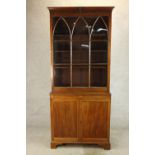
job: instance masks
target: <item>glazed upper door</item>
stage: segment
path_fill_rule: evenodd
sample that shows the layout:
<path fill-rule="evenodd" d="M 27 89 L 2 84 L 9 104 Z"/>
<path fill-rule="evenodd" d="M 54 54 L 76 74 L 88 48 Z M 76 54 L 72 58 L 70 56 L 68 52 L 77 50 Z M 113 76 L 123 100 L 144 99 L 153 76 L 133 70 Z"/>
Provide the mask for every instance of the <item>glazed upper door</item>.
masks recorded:
<path fill-rule="evenodd" d="M 53 17 L 53 45 L 54 61 L 54 86 L 59 87 L 107 87 L 108 57 L 108 34 L 109 28 L 108 22 L 109 24 L 108 16 L 104 16 L 86 17 L 82 16 L 76 17 L 65 17 Z"/>
<path fill-rule="evenodd" d="M 107 103 L 102 101 L 103 100 L 91 100 L 87 101 L 88 100 L 84 101 L 80 101 L 79 110 L 79 136 L 80 140 L 84 140 L 92 138 L 90 139 L 94 140 L 100 138 L 107 138 L 107 105 L 108 105 Z"/>

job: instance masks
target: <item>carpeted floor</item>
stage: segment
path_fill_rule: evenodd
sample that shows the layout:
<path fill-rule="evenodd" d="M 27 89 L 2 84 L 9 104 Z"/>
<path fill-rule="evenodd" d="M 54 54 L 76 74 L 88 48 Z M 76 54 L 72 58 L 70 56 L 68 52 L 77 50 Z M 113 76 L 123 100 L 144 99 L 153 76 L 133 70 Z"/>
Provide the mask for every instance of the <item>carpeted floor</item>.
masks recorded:
<path fill-rule="evenodd" d="M 98 146 L 94 145 L 68 145 L 58 146 L 57 149 L 50 149 L 50 128 L 41 127 L 35 128 L 37 127 L 27 127 L 27 155 L 128 155 L 129 140 L 128 139 L 128 129 L 120 129 L 122 130 L 115 129 L 111 129 L 111 147 L 112 147 L 110 151 L 107 151 L 103 149 Z"/>

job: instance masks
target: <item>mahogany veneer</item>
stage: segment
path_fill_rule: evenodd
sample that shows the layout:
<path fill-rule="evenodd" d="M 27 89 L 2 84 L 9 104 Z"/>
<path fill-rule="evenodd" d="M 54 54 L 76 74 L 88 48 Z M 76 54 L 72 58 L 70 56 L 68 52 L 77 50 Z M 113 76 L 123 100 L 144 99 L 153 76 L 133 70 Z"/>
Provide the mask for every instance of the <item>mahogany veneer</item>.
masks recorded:
<path fill-rule="evenodd" d="M 52 90 L 50 96 L 51 118 L 51 131 L 52 137 L 51 148 L 55 148 L 58 145 L 73 143 L 80 144 L 95 144 L 99 145 L 105 149 L 110 149 L 110 113 L 111 105 L 110 82 L 110 61 L 111 39 L 111 29 L 112 11 L 113 7 L 49 7 L 50 15 L 50 27 L 51 49 L 51 62 L 53 69 L 53 77 Z"/>

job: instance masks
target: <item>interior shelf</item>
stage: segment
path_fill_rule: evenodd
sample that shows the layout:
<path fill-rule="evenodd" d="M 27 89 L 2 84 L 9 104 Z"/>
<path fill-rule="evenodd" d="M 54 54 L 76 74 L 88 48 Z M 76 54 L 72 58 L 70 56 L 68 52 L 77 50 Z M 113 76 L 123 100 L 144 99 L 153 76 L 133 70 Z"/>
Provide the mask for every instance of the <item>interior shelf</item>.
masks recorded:
<path fill-rule="evenodd" d="M 75 38 L 77 39 L 72 39 L 72 41 L 77 42 L 89 41 L 94 42 L 106 42 L 109 40 L 103 39 L 89 39 L 91 40 L 87 39 L 82 38 L 80 39 Z M 70 40 L 65 40 L 64 38 L 62 39 L 55 39 L 54 42 L 70 42 Z"/>
<path fill-rule="evenodd" d="M 56 63 L 53 65 L 58 66 L 69 66 L 71 64 L 69 63 Z"/>
<path fill-rule="evenodd" d="M 68 37 L 70 35 L 68 34 L 55 34 L 54 37 L 60 37 L 60 38 L 64 37 Z M 77 38 L 81 36 L 84 37 L 88 36 L 88 34 L 74 34 L 71 36 L 77 37 Z M 105 37 L 105 34 L 93 34 L 90 36 L 97 37 Z"/>
<path fill-rule="evenodd" d="M 54 40 L 54 42 L 70 42 L 70 40 L 60 39 L 56 39 L 58 40 Z"/>
<path fill-rule="evenodd" d="M 102 52 L 107 52 L 107 50 L 91 50 L 91 53 Z"/>
<path fill-rule="evenodd" d="M 86 63 L 75 63 L 71 65 L 76 66 L 86 66 L 87 65 L 88 66 L 90 64 Z"/>
<path fill-rule="evenodd" d="M 109 40 L 103 39 L 91 39 L 91 42 L 107 42 Z"/>
<path fill-rule="evenodd" d="M 91 50 L 91 53 L 102 52 L 107 52 L 107 50 Z M 70 51 L 68 50 L 56 50 L 53 52 L 57 53 L 58 52 L 65 52 L 70 53 Z M 72 51 L 75 53 L 78 52 L 76 53 L 81 52 L 87 52 L 89 51 L 83 50 L 79 50 L 81 51 L 77 50 Z"/>
<path fill-rule="evenodd" d="M 107 63 L 91 63 L 91 65 L 107 65 Z"/>
<path fill-rule="evenodd" d="M 74 35 L 75 34 L 71 35 L 63 35 L 59 34 L 60 35 L 54 35 L 54 41 L 61 41 L 62 40 L 67 41 L 71 40 L 71 36 L 72 36 L 72 40 L 75 41 L 73 40 L 78 41 L 80 41 L 85 40 L 83 41 L 89 40 L 89 37 L 91 42 L 91 40 L 94 41 L 101 40 L 108 41 L 108 40 L 105 35 L 101 34 L 86 35 L 82 34 Z"/>
<path fill-rule="evenodd" d="M 56 50 L 53 52 L 58 53 L 60 52 L 61 54 L 61 52 L 70 53 L 70 50 Z"/>

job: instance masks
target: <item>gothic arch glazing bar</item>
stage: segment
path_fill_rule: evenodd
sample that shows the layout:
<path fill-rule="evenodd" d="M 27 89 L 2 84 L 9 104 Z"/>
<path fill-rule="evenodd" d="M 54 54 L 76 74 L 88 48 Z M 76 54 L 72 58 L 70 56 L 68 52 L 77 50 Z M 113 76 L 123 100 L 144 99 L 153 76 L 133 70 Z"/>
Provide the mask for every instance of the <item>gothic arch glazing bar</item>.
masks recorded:
<path fill-rule="evenodd" d="M 71 31 L 69 26 L 65 19 L 63 17 L 59 17 L 59 19 L 57 20 L 53 29 L 53 36 L 55 34 L 55 30 L 57 26 L 57 25 L 60 21 L 61 20 L 65 23 L 68 29 L 70 35 L 71 35 Z"/>
<path fill-rule="evenodd" d="M 89 49 L 89 40 L 90 32 L 88 26 L 88 24 L 84 18 L 85 17 L 78 17 L 78 18 L 75 22 L 72 31 L 72 67 L 72 83 L 73 87 L 79 86 L 84 87 L 88 87 L 89 85 Z M 76 78 L 78 75 L 79 79 Z"/>
<path fill-rule="evenodd" d="M 71 86 L 71 80 L 70 76 L 71 72 L 70 66 L 70 41 L 71 31 L 69 27 L 67 22 L 66 21 L 63 17 L 54 17 L 53 19 L 56 21 L 53 30 L 53 54 L 54 60 L 53 58 L 54 66 L 54 85 L 58 87 L 62 86 L 63 87 L 67 87 Z"/>

